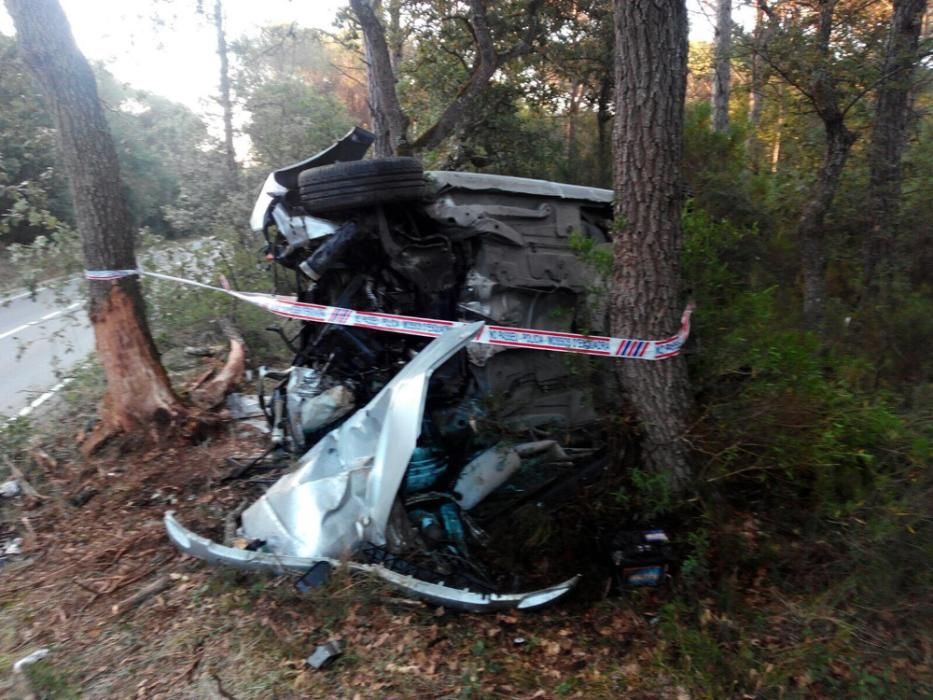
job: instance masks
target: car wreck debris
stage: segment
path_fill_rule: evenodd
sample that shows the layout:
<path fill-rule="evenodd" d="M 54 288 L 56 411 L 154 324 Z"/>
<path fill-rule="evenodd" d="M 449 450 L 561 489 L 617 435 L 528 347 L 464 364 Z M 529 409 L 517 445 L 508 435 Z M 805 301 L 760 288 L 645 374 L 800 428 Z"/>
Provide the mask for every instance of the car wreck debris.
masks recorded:
<path fill-rule="evenodd" d="M 333 640 L 319 646 L 315 650 L 305 661 L 306 665 L 316 670 L 323 670 L 333 663 L 343 652 L 342 643 L 338 640 Z"/>
<path fill-rule="evenodd" d="M 295 588 L 301 593 L 326 585 L 330 578 L 333 568 L 329 562 L 325 561 L 319 561 L 312 566 L 308 571 L 295 582 Z"/>
<path fill-rule="evenodd" d="M 615 581 L 620 588 L 629 587 L 655 587 L 661 584 L 667 575 L 674 560 L 673 553 L 668 536 L 662 529 L 618 533 L 613 539 L 610 545 L 610 556 L 614 570 Z"/>
<path fill-rule="evenodd" d="M 13 671 L 17 673 L 23 672 L 25 668 L 34 664 L 46 658 L 50 654 L 50 650 L 47 648 L 41 648 L 20 659 L 13 664 Z"/>
<path fill-rule="evenodd" d="M 576 245 L 609 248 L 613 212 L 611 191 L 525 179 L 473 173 L 423 172 L 417 160 L 403 158 L 361 161 L 374 136 L 358 127 L 327 151 L 269 175 L 251 216 L 252 230 L 266 237 L 268 258 L 293 273 L 297 299 L 228 291 L 281 315 L 306 321 L 295 338 L 282 336 L 296 356 L 285 371 L 260 370 L 260 405 L 269 423 L 271 450 L 290 452 L 297 464 L 243 512 L 239 537 L 258 546 L 246 549 L 222 546 L 185 529 L 170 512 L 164 517 L 168 534 L 179 550 L 206 561 L 254 570 L 303 573 L 298 588 L 321 586 L 335 565 L 375 574 L 412 596 L 448 607 L 478 611 L 538 607 L 557 600 L 573 588 L 578 576 L 542 589 L 513 593 L 474 556 L 486 543 L 482 503 L 512 488 L 517 496 L 539 493 L 541 487 L 510 486 L 519 476 L 540 475 L 547 488 L 555 489 L 559 469 L 584 474 L 605 463 L 600 417 L 608 388 L 604 381 L 587 382 L 588 365 L 536 349 L 654 360 L 679 351 L 689 327 L 689 310 L 681 333 L 663 341 L 623 340 L 594 335 L 609 328 L 597 278 L 578 254 Z"/>
<path fill-rule="evenodd" d="M 11 479 L 0 484 L 0 496 L 7 498 L 11 498 L 20 494 L 21 490 L 19 484 L 15 479 Z"/>

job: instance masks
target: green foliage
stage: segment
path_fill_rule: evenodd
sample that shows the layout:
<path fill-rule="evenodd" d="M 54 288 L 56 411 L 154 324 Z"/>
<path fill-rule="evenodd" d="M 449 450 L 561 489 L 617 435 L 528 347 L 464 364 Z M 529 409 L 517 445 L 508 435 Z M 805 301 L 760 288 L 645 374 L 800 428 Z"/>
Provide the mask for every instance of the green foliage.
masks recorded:
<path fill-rule="evenodd" d="M 525 104 L 515 86 L 493 85 L 471 112 L 471 119 L 452 140 L 424 158 L 428 167 L 450 170 L 472 170 L 548 179 L 560 179 L 560 166 L 563 156 L 558 134 L 538 110 Z M 528 143 L 536 143 L 535 149 L 526 148 Z"/>
<path fill-rule="evenodd" d="M 204 232 L 204 221 L 213 219 L 218 205 L 227 196 L 223 158 L 219 142 L 209 135 L 205 122 L 183 105 L 118 83 L 107 71 L 99 67 L 96 72 L 100 97 L 109 107 L 107 115 L 120 162 L 122 176 L 135 224 L 163 237 L 177 237 Z"/>
<path fill-rule="evenodd" d="M 14 39 L 0 35 L 0 116 L 0 243 L 28 243 L 37 235 L 59 230 L 70 220 L 71 212 L 65 185 L 56 162 L 55 137 L 50 118 L 19 56 Z"/>
<path fill-rule="evenodd" d="M 157 344 L 163 352 L 188 345 L 214 342 L 220 335 L 214 321 L 228 318 L 242 334 L 252 358 L 257 361 L 281 361 L 284 347 L 280 339 L 265 329 L 279 322 L 269 312 L 221 293 L 154 278 L 143 278 L 151 328 Z M 261 260 L 255 248 L 246 247 L 235 230 L 218 228 L 218 233 L 191 244 L 175 247 L 152 248 L 141 258 L 143 266 L 171 275 L 217 285 L 225 279 L 233 289 L 249 291 L 269 291 L 272 281 L 268 263 Z"/>
<path fill-rule="evenodd" d="M 902 423 L 883 396 L 868 393 L 848 379 L 859 376 L 860 357 L 828 353 L 816 337 L 800 332 L 773 285 L 758 290 L 747 285 L 756 272 L 742 268 L 749 263 L 736 253 L 755 232 L 744 232 L 730 224 L 714 225 L 706 214 L 694 213 L 685 218 L 685 264 L 701 308 L 696 327 L 704 349 L 694 364 L 708 424 L 717 435 L 716 446 L 705 466 L 704 477 L 712 481 L 733 480 L 765 486 L 756 497 L 776 504 L 791 499 L 809 512 L 836 516 L 856 506 L 874 489 L 879 473 L 897 463 L 904 434 Z"/>
<path fill-rule="evenodd" d="M 231 46 L 235 58 L 234 85 L 239 100 L 250 116 L 243 130 L 251 140 L 253 161 L 264 170 L 271 170 L 302 160 L 328 146 L 347 131 L 354 123 L 368 120 L 364 90 L 359 82 L 355 83 L 334 65 L 343 65 L 352 72 L 362 67 L 353 65 L 357 60 L 318 32 L 280 26 L 264 28 L 256 39 L 241 38 Z"/>
<path fill-rule="evenodd" d="M 345 133 L 353 125 L 343 106 L 332 96 L 322 94 L 298 78 L 281 77 L 276 81 L 268 81 L 252 87 L 244 104 L 251 116 L 244 130 L 250 138 L 257 163 L 270 170 L 301 160 L 327 147 Z"/>
<path fill-rule="evenodd" d="M 41 660 L 27 667 L 25 673 L 34 692 L 43 698 L 53 698 L 57 700 L 77 700 L 82 696 L 77 688 L 69 681 L 67 675 L 55 668 L 53 664 L 47 660 Z"/>
<path fill-rule="evenodd" d="M 631 513 L 635 513 L 647 522 L 655 521 L 659 516 L 668 515 L 674 508 L 674 495 L 671 491 L 669 480 L 665 474 L 649 472 L 635 468 L 628 473 L 628 483 L 615 493 L 615 497 L 619 504 Z"/>
<path fill-rule="evenodd" d="M 15 267 L 20 284 L 30 290 L 37 289 L 39 283 L 55 277 L 73 273 L 81 269 L 82 258 L 79 239 L 76 233 L 60 223 L 50 235 L 38 235 L 31 244 L 11 244 L 8 248 L 11 261 Z"/>
<path fill-rule="evenodd" d="M 726 133 L 714 133 L 711 128 L 711 108 L 709 102 L 688 103 L 685 111 L 684 134 L 684 176 L 688 182 L 694 207 L 717 219 L 728 219 L 737 225 L 747 227 L 755 225 L 763 228 L 768 227 L 769 212 L 765 206 L 767 199 L 767 182 L 761 177 L 753 174 L 747 169 L 745 145 L 747 135 L 741 123 L 735 125 Z"/>
<path fill-rule="evenodd" d="M 205 122 L 188 109 L 169 100 L 122 85 L 102 67 L 95 68 L 98 87 L 116 147 L 131 213 L 137 226 L 146 227 L 162 236 L 191 235 L 226 194 L 218 177 L 220 157 L 217 142 L 209 137 Z M 0 243 L 29 244 L 39 236 L 58 237 L 72 235 L 73 219 L 70 197 L 59 167 L 51 116 L 17 53 L 14 40 L 0 35 L 0 117 Z"/>
<path fill-rule="evenodd" d="M 579 258 L 592 267 L 595 272 L 606 279 L 611 275 L 613 264 L 613 255 L 611 250 L 604 246 L 600 246 L 594 239 L 585 236 L 577 231 L 573 231 L 569 240 L 570 248 Z"/>

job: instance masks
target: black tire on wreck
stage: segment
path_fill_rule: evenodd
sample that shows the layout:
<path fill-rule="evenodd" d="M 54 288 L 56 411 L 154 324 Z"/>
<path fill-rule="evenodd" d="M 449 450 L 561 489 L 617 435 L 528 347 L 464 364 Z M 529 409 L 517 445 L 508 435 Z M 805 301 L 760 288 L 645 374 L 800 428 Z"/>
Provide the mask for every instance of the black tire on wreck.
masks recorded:
<path fill-rule="evenodd" d="M 343 162 L 304 171 L 299 174 L 299 189 L 301 201 L 307 211 L 312 214 L 341 210 L 348 210 L 375 205 L 414 201 L 422 198 L 425 188 L 424 172 L 419 160 L 402 156 L 370 160 Z"/>

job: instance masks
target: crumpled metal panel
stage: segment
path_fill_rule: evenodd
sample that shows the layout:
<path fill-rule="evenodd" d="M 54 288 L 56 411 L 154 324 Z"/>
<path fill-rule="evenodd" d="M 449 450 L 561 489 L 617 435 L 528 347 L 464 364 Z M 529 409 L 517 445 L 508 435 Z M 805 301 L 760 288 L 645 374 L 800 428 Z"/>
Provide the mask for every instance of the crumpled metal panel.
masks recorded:
<path fill-rule="evenodd" d="M 482 328 L 482 322 L 453 328 L 433 341 L 399 372 L 366 407 L 358 411 L 339 427 L 328 434 L 303 456 L 295 470 L 281 478 L 255 503 L 242 514 L 243 533 L 246 538 L 265 540 L 267 548 L 279 556 L 340 558 L 362 542 L 384 545 L 390 512 L 420 433 L 429 379 L 434 371 L 468 343 Z"/>
<path fill-rule="evenodd" d="M 435 183 L 439 191 L 449 188 L 483 191 L 494 191 L 578 200 L 604 204 L 613 203 L 613 190 L 565 184 L 533 179 L 482 173 L 451 171 L 430 171 L 425 174 Z"/>

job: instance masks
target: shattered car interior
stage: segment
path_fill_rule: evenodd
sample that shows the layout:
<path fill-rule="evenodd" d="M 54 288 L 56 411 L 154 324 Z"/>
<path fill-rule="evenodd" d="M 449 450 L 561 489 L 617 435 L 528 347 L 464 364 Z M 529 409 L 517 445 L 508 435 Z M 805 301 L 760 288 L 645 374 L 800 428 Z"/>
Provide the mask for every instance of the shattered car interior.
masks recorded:
<path fill-rule="evenodd" d="M 588 378 L 587 358 L 525 348 L 470 344 L 485 323 L 571 333 L 606 332 L 606 309 L 598 301 L 598 276 L 579 254 L 580 241 L 595 247 L 609 246 L 612 215 L 611 191 L 482 173 L 426 172 L 411 157 L 362 160 L 374 136 L 357 127 L 329 150 L 269 175 L 254 209 L 250 226 L 266 237 L 268 258 L 293 283 L 299 301 L 392 316 L 406 316 L 457 322 L 436 339 L 387 332 L 333 324 L 304 323 L 295 338 L 283 337 L 294 352 L 293 366 L 282 372 L 264 372 L 262 396 L 273 448 L 291 453 L 293 467 L 243 512 L 239 533 L 246 547 L 224 546 L 187 530 L 171 512 L 165 516 L 169 536 L 182 551 L 208 561 L 245 569 L 303 573 L 303 582 L 322 580 L 330 567 L 341 565 L 375 574 L 413 596 L 455 608 L 478 611 L 508 608 L 535 608 L 558 599 L 573 588 L 578 576 L 522 590 L 528 580 L 513 572 L 498 573 L 485 564 L 486 528 L 518 503 L 541 499 L 561 481 L 604 468 L 607 462 L 600 393 L 611 388 Z"/>

